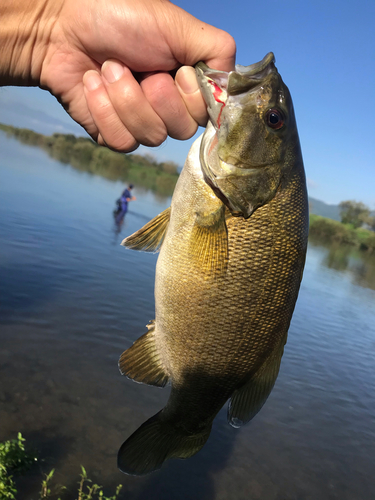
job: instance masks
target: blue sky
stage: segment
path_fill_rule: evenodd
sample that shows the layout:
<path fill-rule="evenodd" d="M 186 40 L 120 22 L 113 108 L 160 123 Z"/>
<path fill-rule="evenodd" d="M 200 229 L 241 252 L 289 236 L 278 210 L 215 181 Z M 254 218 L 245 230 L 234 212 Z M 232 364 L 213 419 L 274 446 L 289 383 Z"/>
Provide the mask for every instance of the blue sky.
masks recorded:
<path fill-rule="evenodd" d="M 241 0 L 223 1 L 180 0 L 175 3 L 197 17 L 231 33 L 237 44 L 237 62 L 246 66 L 258 61 L 269 51 L 274 51 L 276 58 L 276 66 L 291 91 L 294 103 L 304 158 L 310 196 L 335 204 L 343 200 L 354 199 L 365 203 L 375 210 L 375 137 L 371 128 L 375 121 L 375 4 L 374 0 L 276 1 L 263 0 L 257 2 Z M 85 134 L 78 125 L 72 121 L 51 95 L 41 89 L 8 87 L 0 89 L 0 122 L 32 128 L 43 133 L 55 132 Z M 182 165 L 193 140 L 182 142 L 169 139 L 160 148 L 141 148 L 140 153 L 151 152 L 160 160 L 171 159 Z"/>

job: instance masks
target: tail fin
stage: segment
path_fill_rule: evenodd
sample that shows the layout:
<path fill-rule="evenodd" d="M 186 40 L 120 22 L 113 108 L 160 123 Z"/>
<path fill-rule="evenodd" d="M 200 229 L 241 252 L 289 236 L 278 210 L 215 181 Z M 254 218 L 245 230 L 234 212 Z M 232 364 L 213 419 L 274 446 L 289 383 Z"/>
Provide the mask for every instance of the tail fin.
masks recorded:
<path fill-rule="evenodd" d="M 185 433 L 180 429 L 173 426 L 170 420 L 163 419 L 161 411 L 142 424 L 122 445 L 118 453 L 118 466 L 121 471 L 127 474 L 141 476 L 160 469 L 163 463 L 170 458 L 188 458 L 192 456 L 200 450 L 208 439 L 212 427 L 209 427 L 199 434 L 191 435 Z"/>

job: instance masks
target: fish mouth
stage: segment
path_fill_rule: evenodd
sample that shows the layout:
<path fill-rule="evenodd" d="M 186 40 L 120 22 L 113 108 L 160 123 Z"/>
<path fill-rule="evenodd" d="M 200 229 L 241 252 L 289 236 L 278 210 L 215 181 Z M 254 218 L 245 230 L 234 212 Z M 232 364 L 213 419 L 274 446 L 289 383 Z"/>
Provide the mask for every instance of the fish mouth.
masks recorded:
<path fill-rule="evenodd" d="M 222 126 L 222 116 L 228 97 L 246 93 L 259 85 L 260 81 L 267 77 L 272 72 L 277 71 L 275 67 L 275 58 L 273 53 L 270 52 L 259 62 L 248 66 L 236 65 L 234 71 L 228 72 L 210 69 L 204 62 L 199 62 L 195 67 L 198 83 L 204 99 L 206 103 L 209 116 L 212 123 L 217 131 Z"/>
<path fill-rule="evenodd" d="M 225 162 L 220 156 L 218 150 L 218 136 L 225 132 L 227 125 L 226 120 L 230 120 L 224 112 L 229 98 L 250 92 L 260 85 L 262 81 L 271 73 L 276 72 L 274 54 L 270 51 L 260 62 L 247 66 L 235 65 L 235 71 L 228 72 L 213 70 L 201 61 L 195 67 L 199 86 L 207 106 L 210 122 L 202 139 L 200 151 L 200 159 L 203 175 L 206 182 L 229 209 L 233 215 L 248 218 L 259 205 L 250 200 L 246 189 L 249 183 L 253 182 L 257 183 L 261 165 L 249 167 L 244 165 L 238 166 Z"/>

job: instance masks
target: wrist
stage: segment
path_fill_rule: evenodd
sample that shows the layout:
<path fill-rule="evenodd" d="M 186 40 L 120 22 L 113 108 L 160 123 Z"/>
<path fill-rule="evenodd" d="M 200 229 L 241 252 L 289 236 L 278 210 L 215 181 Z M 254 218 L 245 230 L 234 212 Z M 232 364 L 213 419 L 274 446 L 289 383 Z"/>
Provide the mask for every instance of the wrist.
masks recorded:
<path fill-rule="evenodd" d="M 0 85 L 39 85 L 40 75 L 44 57 L 48 46 L 49 37 L 59 12 L 58 1 L 54 1 L 51 7 L 49 0 L 0 0 Z"/>

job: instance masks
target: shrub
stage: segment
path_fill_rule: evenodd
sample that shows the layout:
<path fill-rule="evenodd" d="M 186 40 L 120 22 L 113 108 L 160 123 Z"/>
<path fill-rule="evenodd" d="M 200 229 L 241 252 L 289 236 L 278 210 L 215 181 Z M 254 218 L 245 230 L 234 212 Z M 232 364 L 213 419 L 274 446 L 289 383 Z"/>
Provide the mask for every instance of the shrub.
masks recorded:
<path fill-rule="evenodd" d="M 16 500 L 17 489 L 13 480 L 13 474 L 20 474 L 28 470 L 33 463 L 37 460 L 35 454 L 27 452 L 24 445 L 25 440 L 19 432 L 16 439 L 11 440 L 0 443 L 0 500 Z M 109 497 L 105 496 L 103 490 L 102 486 L 95 484 L 89 484 L 93 482 L 88 477 L 85 468 L 81 466 L 80 480 L 78 484 L 77 496 L 77 500 L 117 500 L 123 485 L 118 485 L 114 495 Z M 55 470 L 52 469 L 41 482 L 41 488 L 38 500 L 46 500 L 57 495 L 52 493 L 51 486 Z M 59 494 L 67 489 L 63 486 L 57 488 Z M 58 500 L 63 500 L 59 495 Z"/>
<path fill-rule="evenodd" d="M 309 237 L 312 239 L 316 239 L 325 242 L 342 244 L 355 246 L 364 250 L 373 251 L 375 250 L 375 232 L 366 229 L 360 228 L 355 229 L 352 224 L 346 224 L 327 218 L 315 215 L 310 215 L 310 220 Z"/>
<path fill-rule="evenodd" d="M 11 500 L 15 500 L 17 491 L 13 479 L 13 474 L 19 474 L 29 469 L 35 460 L 37 460 L 35 455 L 25 451 L 24 442 L 25 440 L 19 432 L 17 438 L 12 440 L 7 441 L 0 443 L 0 499 L 3 500 L 7 499 Z"/>

